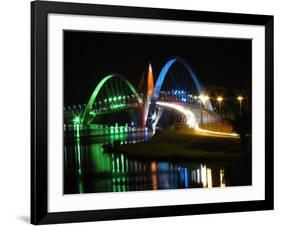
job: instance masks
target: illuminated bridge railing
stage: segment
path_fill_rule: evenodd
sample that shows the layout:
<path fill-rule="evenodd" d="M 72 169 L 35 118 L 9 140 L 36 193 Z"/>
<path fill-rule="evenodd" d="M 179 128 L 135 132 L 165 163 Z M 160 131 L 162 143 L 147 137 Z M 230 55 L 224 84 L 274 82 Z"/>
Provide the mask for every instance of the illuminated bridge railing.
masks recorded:
<path fill-rule="evenodd" d="M 77 115 L 84 111 L 86 107 L 86 104 L 78 104 L 80 105 L 76 105 L 68 106 L 63 109 L 64 111 L 64 115 L 66 116 L 70 116 Z"/>
<path fill-rule="evenodd" d="M 189 104 L 200 105 L 200 99 L 196 96 L 198 95 L 190 94 L 186 91 L 182 90 L 173 90 L 171 91 L 160 91 L 158 101 L 173 102 L 177 102 Z"/>
<path fill-rule="evenodd" d="M 98 109 L 91 109 L 91 110 L 89 114 L 93 116 L 96 116 L 106 114 L 111 114 L 115 112 L 118 112 L 123 111 L 127 109 L 132 109 L 143 108 L 143 104 L 137 103 L 131 103 L 129 104 L 114 104 L 110 106 L 104 107 L 102 107 Z"/>

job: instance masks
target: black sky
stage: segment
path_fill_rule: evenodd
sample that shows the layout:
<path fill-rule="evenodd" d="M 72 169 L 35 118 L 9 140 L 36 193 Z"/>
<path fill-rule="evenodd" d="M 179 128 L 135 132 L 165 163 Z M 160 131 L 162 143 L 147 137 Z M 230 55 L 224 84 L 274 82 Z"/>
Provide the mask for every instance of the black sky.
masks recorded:
<path fill-rule="evenodd" d="M 64 31 L 64 98 L 65 106 L 76 104 L 83 104 L 87 102 L 93 90 L 104 75 L 113 72 L 123 75 L 137 88 L 142 74 L 149 61 L 152 64 L 155 80 L 164 65 L 171 56 L 179 56 L 189 63 L 205 87 L 223 87 L 228 90 L 242 89 L 245 88 L 250 90 L 251 82 L 251 54 L 252 48 L 251 40 L 239 39 L 204 38 L 185 36 L 142 35 L 138 34 L 105 33 L 88 32 Z"/>

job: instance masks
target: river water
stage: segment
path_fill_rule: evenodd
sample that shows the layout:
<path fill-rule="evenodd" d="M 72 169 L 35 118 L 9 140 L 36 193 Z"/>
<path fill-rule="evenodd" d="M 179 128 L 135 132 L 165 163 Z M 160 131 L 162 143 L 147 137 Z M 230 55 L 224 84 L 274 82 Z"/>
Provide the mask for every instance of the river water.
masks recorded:
<path fill-rule="evenodd" d="M 141 130 L 122 133 L 117 133 L 103 134 L 88 136 L 87 139 L 75 136 L 68 138 L 71 142 L 65 142 L 64 151 L 64 194 L 107 192 L 119 192 L 149 190 L 174 189 L 203 188 L 251 185 L 251 170 L 248 162 L 206 162 L 182 160 L 165 161 L 149 160 L 141 160 L 131 159 L 121 153 L 108 152 L 104 147 L 105 144 L 112 144 L 116 141 L 122 145 L 130 143 L 143 142 L 147 141 L 151 138 L 151 134 L 146 130 Z"/>

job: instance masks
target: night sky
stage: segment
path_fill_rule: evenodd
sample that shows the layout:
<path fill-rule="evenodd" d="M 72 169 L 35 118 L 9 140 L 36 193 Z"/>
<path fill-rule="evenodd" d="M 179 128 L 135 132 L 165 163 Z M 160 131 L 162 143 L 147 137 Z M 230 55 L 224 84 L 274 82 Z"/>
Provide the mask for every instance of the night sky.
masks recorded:
<path fill-rule="evenodd" d="M 137 88 L 142 75 L 149 62 L 151 62 L 155 81 L 162 68 L 169 58 L 173 56 L 179 56 L 189 63 L 207 90 L 210 87 L 222 87 L 227 90 L 246 89 L 250 90 L 251 84 L 251 60 L 252 45 L 251 40 L 239 39 L 204 38 L 185 36 L 142 35 L 138 34 L 105 33 L 90 32 L 64 31 L 64 100 L 65 106 L 77 104 L 86 104 L 92 92 L 100 80 L 108 73 L 113 72 L 120 74 L 127 78 Z"/>

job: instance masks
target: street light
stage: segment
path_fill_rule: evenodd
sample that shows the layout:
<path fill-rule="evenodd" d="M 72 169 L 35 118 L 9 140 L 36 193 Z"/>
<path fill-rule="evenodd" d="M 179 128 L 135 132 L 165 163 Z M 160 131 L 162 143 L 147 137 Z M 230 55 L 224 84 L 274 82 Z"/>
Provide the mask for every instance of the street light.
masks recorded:
<path fill-rule="evenodd" d="M 238 96 L 237 99 L 239 102 L 239 106 L 240 112 L 239 110 L 240 113 L 240 117 L 242 114 L 242 102 L 244 98 L 242 96 Z"/>
<path fill-rule="evenodd" d="M 217 98 L 217 102 L 219 103 L 219 107 L 220 117 L 222 115 L 222 111 L 221 107 L 223 99 L 223 97 L 219 96 Z"/>

